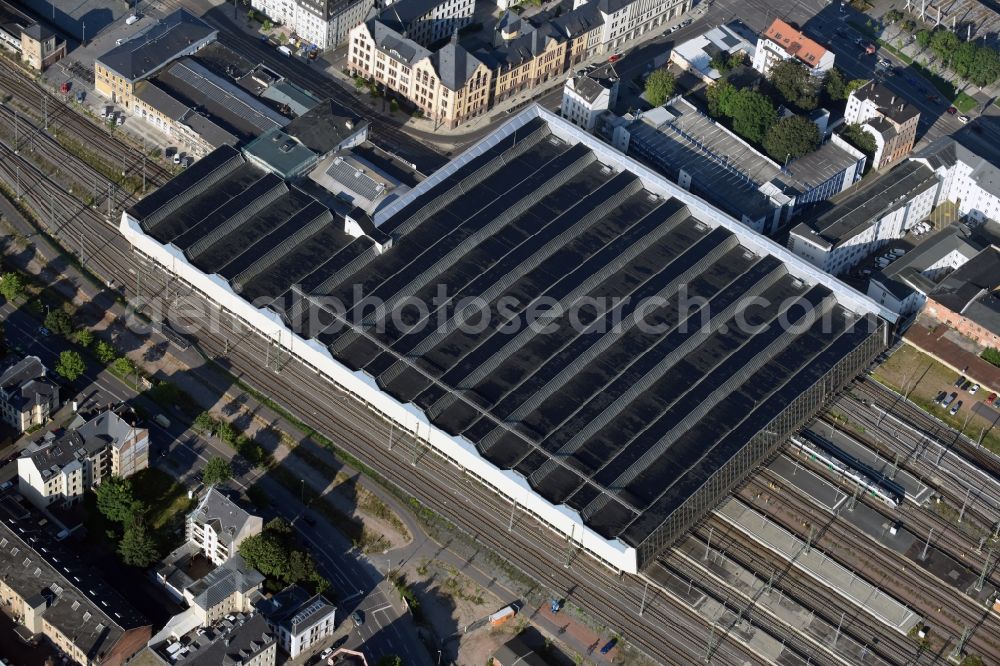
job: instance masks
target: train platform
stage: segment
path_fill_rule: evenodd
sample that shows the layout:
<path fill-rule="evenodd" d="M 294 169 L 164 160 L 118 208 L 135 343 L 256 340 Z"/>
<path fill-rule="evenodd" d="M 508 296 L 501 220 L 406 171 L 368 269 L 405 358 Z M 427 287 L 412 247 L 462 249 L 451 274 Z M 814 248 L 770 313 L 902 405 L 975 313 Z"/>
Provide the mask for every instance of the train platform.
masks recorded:
<path fill-rule="evenodd" d="M 863 462 L 873 469 L 882 473 L 904 488 L 907 500 L 919 506 L 929 499 L 933 493 L 932 489 L 911 473 L 898 467 L 893 475 L 894 461 L 888 460 L 842 431 L 831 427 L 825 423 L 817 421 L 809 426 L 816 433 L 831 440 L 845 452 Z"/>
<path fill-rule="evenodd" d="M 971 601 L 985 605 L 997 591 L 989 582 L 984 583 L 981 590 L 976 590 L 979 574 L 934 546 L 933 533 L 928 544 L 928 535 L 917 535 L 901 522 L 895 523 L 871 507 L 861 502 L 856 502 L 853 509 L 849 508 L 852 499 L 827 480 L 805 467 L 785 457 L 779 457 L 768 467 L 790 485 L 810 496 L 832 514 L 838 514 L 841 518 L 860 530 L 879 545 L 897 552 L 913 562 L 916 567 L 924 570 L 955 590 L 969 596 Z"/>
<path fill-rule="evenodd" d="M 715 514 L 749 536 L 802 571 L 818 583 L 837 592 L 866 610 L 881 621 L 901 633 L 906 634 L 921 618 L 904 604 L 858 576 L 852 571 L 827 557 L 824 552 L 814 547 L 809 547 L 805 541 L 783 528 L 763 514 L 734 499 L 729 499 Z"/>
<path fill-rule="evenodd" d="M 836 641 L 836 650 L 843 658 L 844 663 L 870 663 L 865 660 L 865 647 L 844 633 L 851 631 L 854 623 L 860 622 L 859 626 L 864 626 L 864 622 L 855 617 L 844 619 L 839 632 L 828 622 L 817 618 L 814 612 L 793 598 L 785 595 L 780 589 L 781 577 L 777 577 L 774 581 L 766 580 L 725 555 L 689 535 L 675 550 L 675 555 L 704 571 L 723 587 L 735 589 L 754 602 L 754 614 L 764 612 L 772 616 L 801 635 L 812 640 L 819 645 L 827 646 Z"/>

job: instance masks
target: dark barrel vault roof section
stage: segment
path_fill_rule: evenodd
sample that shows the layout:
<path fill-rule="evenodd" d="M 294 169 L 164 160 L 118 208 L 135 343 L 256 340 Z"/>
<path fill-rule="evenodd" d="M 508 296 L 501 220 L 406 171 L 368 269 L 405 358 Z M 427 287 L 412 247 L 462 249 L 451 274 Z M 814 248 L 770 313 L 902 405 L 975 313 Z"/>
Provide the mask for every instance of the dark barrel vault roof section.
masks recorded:
<path fill-rule="evenodd" d="M 344 313 L 322 330 L 295 329 L 299 336 L 320 344 L 340 363 L 373 378 L 380 390 L 420 409 L 437 429 L 474 445 L 482 459 L 522 477 L 539 497 L 570 512 L 602 538 L 634 547 L 645 562 L 709 508 L 885 346 L 887 323 L 894 314 L 627 157 L 544 110 L 533 106 L 376 214 L 377 229 L 392 239 L 391 247 L 363 235 L 301 240 L 284 254 L 300 258 L 259 272 L 250 295 L 221 261 L 196 266 L 226 277 L 243 298 L 272 298 L 270 307 L 291 322 L 286 309 L 303 297 L 344 304 Z M 170 195 L 148 197 L 131 211 L 147 232 L 190 256 L 203 237 L 246 245 L 237 229 L 219 237 L 219 210 L 231 212 L 246 204 L 240 193 L 271 186 L 255 182 L 248 172 L 237 189 L 220 184 L 170 215 L 151 212 L 169 205 Z M 470 299 L 488 306 L 489 325 L 481 325 Z M 227 159 L 215 155 L 205 159 L 210 167 Z M 368 303 L 383 303 L 388 317 Z M 236 164 L 230 181 L 247 167 Z"/>

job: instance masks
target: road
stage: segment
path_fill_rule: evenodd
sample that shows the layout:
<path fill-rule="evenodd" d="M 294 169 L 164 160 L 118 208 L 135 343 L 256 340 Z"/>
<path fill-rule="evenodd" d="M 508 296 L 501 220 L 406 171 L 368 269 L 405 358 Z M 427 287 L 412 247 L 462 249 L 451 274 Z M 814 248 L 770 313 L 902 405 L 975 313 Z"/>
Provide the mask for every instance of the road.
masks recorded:
<path fill-rule="evenodd" d="M 382 573 L 338 531 L 319 515 L 309 512 L 315 524 L 311 525 L 302 520 L 305 509 L 297 496 L 261 471 L 234 460 L 234 486 L 243 490 L 257 482 L 272 501 L 273 509 L 267 517 L 282 516 L 296 527 L 299 535 L 310 547 L 321 573 L 332 583 L 338 609 L 338 636 L 347 633 L 347 647 L 359 648 L 363 643 L 365 653 L 374 660 L 383 655 L 399 655 L 408 664 L 426 665 L 430 663 L 427 651 L 420 643 L 411 620 L 391 593 Z M 150 421 L 153 462 L 156 466 L 195 490 L 199 488 L 199 470 L 212 457 L 233 458 L 234 451 L 215 438 L 205 438 L 183 425 L 184 420 L 169 412 L 171 424 L 167 429 Z M 121 380 L 92 358 L 84 356 L 87 367 L 82 377 L 61 392 L 63 401 L 79 400 L 80 409 L 85 409 L 123 402 L 139 405 L 151 414 L 163 409 L 148 399 L 138 399 L 135 386 Z M 40 334 L 38 320 L 23 309 L 4 302 L 0 309 L 0 318 L 4 322 L 9 345 L 20 353 L 37 355 L 50 370 L 57 364 L 60 352 L 74 347 L 60 336 Z M 356 608 L 367 618 L 365 624 L 355 630 L 348 616 Z M 122 328 L 120 335 L 129 335 Z"/>

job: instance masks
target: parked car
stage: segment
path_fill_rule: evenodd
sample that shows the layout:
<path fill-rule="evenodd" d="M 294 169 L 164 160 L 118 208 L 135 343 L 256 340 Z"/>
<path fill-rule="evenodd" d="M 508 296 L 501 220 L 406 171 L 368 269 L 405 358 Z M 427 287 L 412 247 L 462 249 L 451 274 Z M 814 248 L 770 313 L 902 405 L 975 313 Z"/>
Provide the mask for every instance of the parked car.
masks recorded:
<path fill-rule="evenodd" d="M 946 397 L 944 401 L 942 401 L 941 406 L 944 407 L 948 407 L 957 397 L 957 392 L 953 392 Z"/>
<path fill-rule="evenodd" d="M 76 92 L 76 101 L 79 103 L 83 103 L 85 99 L 85 91 L 81 90 Z"/>
<path fill-rule="evenodd" d="M 957 108 L 953 106 L 949 106 L 946 111 L 947 113 L 951 115 L 955 115 L 957 112 Z"/>
<path fill-rule="evenodd" d="M 980 387 L 981 386 L 977 383 L 970 388 L 969 388 L 968 392 L 972 395 L 976 394 Z"/>
<path fill-rule="evenodd" d="M 934 401 L 937 404 L 941 404 L 945 397 L 947 396 L 947 392 L 943 391 L 940 391 L 935 398 Z"/>
<path fill-rule="evenodd" d="M 994 404 L 995 400 L 996 402 L 997 394 L 994 392 L 987 397 L 986 403 L 990 405 Z"/>
<path fill-rule="evenodd" d="M 131 25 L 137 22 L 140 18 L 137 14 L 132 14 L 125 20 L 125 24 L 127 25 Z"/>
<path fill-rule="evenodd" d="M 963 384 L 961 388 L 962 388 L 962 390 L 968 391 L 971 387 L 973 383 L 971 380 L 966 380 Z"/>
<path fill-rule="evenodd" d="M 360 611 L 354 611 L 351 615 L 351 619 L 355 627 L 360 627 L 364 623 L 364 619 Z"/>
<path fill-rule="evenodd" d="M 613 63 L 617 62 L 622 58 L 623 54 L 621 53 L 616 53 L 611 55 L 608 59 L 608 63 Z"/>
<path fill-rule="evenodd" d="M 949 411 L 950 415 L 954 415 L 961 409 L 963 402 L 964 401 L 959 400 L 954 405 Z"/>
<path fill-rule="evenodd" d="M 609 653 L 613 649 L 617 643 L 617 638 L 612 638 L 601 648 L 600 653 L 605 655 Z"/>
<path fill-rule="evenodd" d="M 321 654 L 319 659 L 324 660 L 328 658 L 333 652 L 334 651 L 332 647 L 325 649 Z"/>
<path fill-rule="evenodd" d="M 965 383 L 966 379 L 964 375 L 962 375 L 955 381 L 954 386 L 957 388 L 959 388 Z"/>
<path fill-rule="evenodd" d="M 959 116 L 959 120 L 962 124 L 966 124 L 971 121 L 970 120 L 969 116 L 965 115 L 961 115 L 963 116 Z"/>
<path fill-rule="evenodd" d="M 180 164 L 181 160 L 181 156 L 179 151 L 175 151 L 172 159 L 174 164 Z"/>
<path fill-rule="evenodd" d="M 50 335 L 50 331 L 45 327 L 43 326 L 39 326 L 37 330 L 38 334 L 43 337 L 47 337 Z"/>

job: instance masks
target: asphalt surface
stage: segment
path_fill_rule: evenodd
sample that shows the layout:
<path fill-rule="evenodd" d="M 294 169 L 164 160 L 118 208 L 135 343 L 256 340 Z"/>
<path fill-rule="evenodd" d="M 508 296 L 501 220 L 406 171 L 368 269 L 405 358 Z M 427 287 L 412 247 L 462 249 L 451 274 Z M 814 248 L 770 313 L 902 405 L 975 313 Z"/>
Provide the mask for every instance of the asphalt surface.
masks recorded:
<path fill-rule="evenodd" d="M 265 519 L 280 515 L 295 526 L 301 539 L 308 544 L 320 571 L 331 583 L 338 609 L 336 638 L 348 636 L 345 646 L 356 649 L 363 645 L 365 653 L 374 661 L 384 655 L 398 655 L 408 664 L 430 664 L 427 651 L 417 637 L 412 621 L 402 609 L 384 579 L 384 575 L 337 530 L 320 516 L 310 511 L 312 526 L 303 520 L 305 508 L 295 494 L 259 470 L 235 460 L 232 485 L 243 490 L 258 481 L 273 502 Z M 200 469 L 212 457 L 233 458 L 234 451 L 215 438 L 203 438 L 184 424 L 191 419 L 167 410 L 170 425 L 167 429 L 154 422 L 147 423 L 151 434 L 151 459 L 153 464 L 194 490 L 200 489 Z M 92 358 L 85 355 L 86 372 L 72 384 L 65 383 L 60 394 L 65 405 L 76 398 L 81 409 L 94 408 L 112 403 L 129 402 L 140 405 L 152 414 L 164 410 L 149 400 L 135 400 L 138 393 L 135 386 L 121 380 Z M 0 318 L 4 322 L 9 346 L 20 354 L 36 354 L 50 370 L 58 363 L 59 353 L 75 347 L 57 335 L 41 333 L 39 321 L 23 309 L 4 302 L 0 309 Z M 354 627 L 348 616 L 355 610 L 360 610 L 366 622 L 360 627 Z"/>

